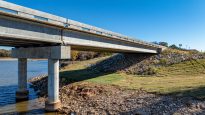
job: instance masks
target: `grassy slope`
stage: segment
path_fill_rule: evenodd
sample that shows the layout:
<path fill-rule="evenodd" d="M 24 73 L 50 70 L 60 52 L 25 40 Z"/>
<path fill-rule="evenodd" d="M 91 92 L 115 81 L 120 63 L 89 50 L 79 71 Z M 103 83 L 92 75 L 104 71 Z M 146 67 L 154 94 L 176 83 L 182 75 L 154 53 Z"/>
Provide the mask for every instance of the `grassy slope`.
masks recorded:
<path fill-rule="evenodd" d="M 176 64 L 171 66 L 158 68 L 158 73 L 160 73 L 156 76 L 141 76 L 127 75 L 123 73 L 119 72 L 106 74 L 101 74 L 86 70 L 86 67 L 97 62 L 98 61 L 105 59 L 106 58 L 97 58 L 99 59 L 95 59 L 86 61 L 78 62 L 67 67 L 62 70 L 61 75 L 66 81 L 64 82 L 77 82 L 82 81 L 80 82 L 86 81 L 94 83 L 98 83 L 105 84 L 115 85 L 126 88 L 131 89 L 144 89 L 149 92 L 153 92 L 161 94 L 171 94 L 184 95 L 188 95 L 193 96 L 199 98 L 205 98 L 205 59 L 201 60 L 184 62 L 185 63 Z"/>

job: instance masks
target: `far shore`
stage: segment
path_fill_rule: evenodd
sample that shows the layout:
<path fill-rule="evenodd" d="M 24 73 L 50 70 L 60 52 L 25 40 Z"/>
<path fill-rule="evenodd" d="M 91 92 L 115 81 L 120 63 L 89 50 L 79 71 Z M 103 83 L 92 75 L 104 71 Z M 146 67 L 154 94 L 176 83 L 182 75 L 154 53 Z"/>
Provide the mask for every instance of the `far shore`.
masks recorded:
<path fill-rule="evenodd" d="M 16 61 L 17 59 L 18 58 L 5 57 L 0 57 L 0 61 Z"/>
<path fill-rule="evenodd" d="M 0 61 L 17 61 L 18 59 L 17 58 L 5 57 L 0 57 Z M 31 60 L 36 60 L 34 61 L 39 60 L 47 60 L 45 59 L 28 59 Z"/>

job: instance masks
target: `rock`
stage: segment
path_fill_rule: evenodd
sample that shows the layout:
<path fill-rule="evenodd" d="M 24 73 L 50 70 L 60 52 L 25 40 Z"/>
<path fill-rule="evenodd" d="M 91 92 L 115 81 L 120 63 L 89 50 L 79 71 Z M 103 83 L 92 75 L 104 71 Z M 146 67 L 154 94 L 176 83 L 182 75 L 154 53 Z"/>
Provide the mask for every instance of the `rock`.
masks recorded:
<path fill-rule="evenodd" d="M 205 110 L 205 104 L 200 104 L 199 107 L 200 109 Z"/>

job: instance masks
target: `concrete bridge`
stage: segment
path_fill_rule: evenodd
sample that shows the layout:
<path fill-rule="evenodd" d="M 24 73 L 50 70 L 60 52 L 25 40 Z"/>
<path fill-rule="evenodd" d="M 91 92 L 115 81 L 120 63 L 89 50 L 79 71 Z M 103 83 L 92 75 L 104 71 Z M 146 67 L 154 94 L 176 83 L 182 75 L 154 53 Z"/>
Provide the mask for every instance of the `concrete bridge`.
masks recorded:
<path fill-rule="evenodd" d="M 120 34 L 116 33 L 92 26 L 71 20 L 39 11 L 28 8 L 10 3 L 4 1 L 0 1 L 0 46 L 9 46 L 16 47 L 12 51 L 12 57 L 18 58 L 18 89 L 16 93 L 16 99 L 23 99 L 28 98 L 29 93 L 27 89 L 27 58 L 43 58 L 48 59 L 48 99 L 46 103 L 46 110 L 50 111 L 54 111 L 60 107 L 59 92 L 59 59 L 70 59 L 70 55 L 71 49 L 78 50 L 84 50 L 103 51 L 116 52 L 139 53 L 160 53 L 164 48 L 164 47 L 143 41 L 134 39 Z"/>

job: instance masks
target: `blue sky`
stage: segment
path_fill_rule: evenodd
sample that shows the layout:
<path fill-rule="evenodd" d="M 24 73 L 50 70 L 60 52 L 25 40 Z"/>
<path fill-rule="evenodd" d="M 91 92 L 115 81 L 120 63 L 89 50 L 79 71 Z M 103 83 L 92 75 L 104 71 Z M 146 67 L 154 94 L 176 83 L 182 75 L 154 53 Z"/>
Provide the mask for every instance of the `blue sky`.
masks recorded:
<path fill-rule="evenodd" d="M 184 47 L 196 48 L 196 49 L 205 51 L 205 0 L 5 0 L 7 1 L 35 9 L 47 12 L 53 14 L 85 23 L 106 29 L 140 39 L 147 41 L 166 41 L 170 44 L 183 44 Z"/>

